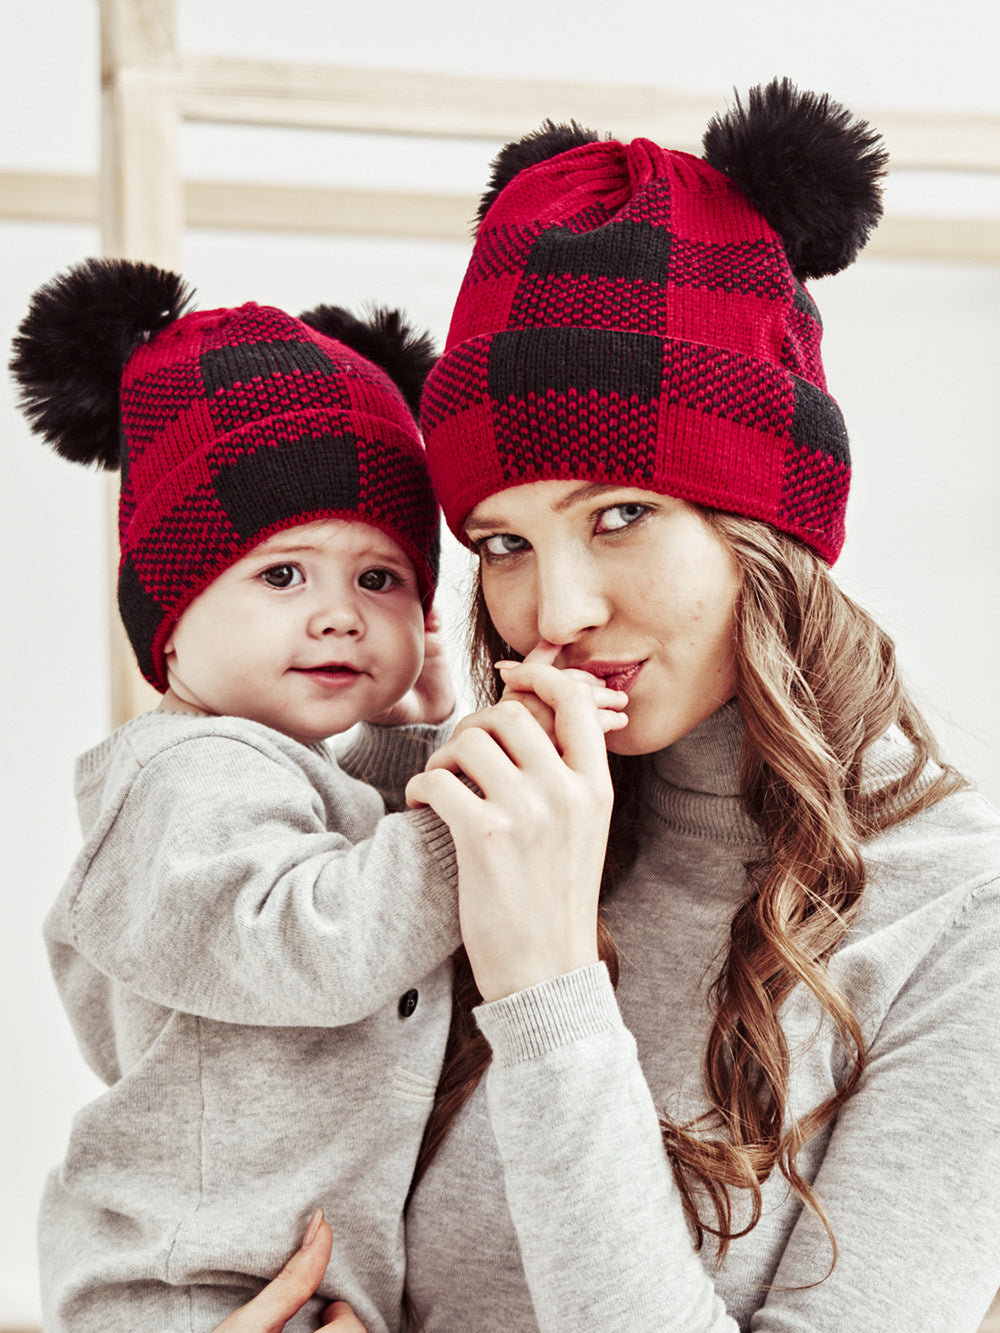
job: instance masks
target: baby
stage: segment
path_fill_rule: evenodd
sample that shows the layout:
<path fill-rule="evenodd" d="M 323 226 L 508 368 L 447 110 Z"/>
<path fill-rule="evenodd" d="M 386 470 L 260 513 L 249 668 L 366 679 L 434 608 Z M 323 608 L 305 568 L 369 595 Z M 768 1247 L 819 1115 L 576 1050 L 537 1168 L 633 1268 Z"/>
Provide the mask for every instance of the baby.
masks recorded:
<path fill-rule="evenodd" d="M 451 954 L 459 943 L 454 852 L 448 832 L 430 811 L 403 812 L 402 788 L 439 742 L 454 702 L 430 613 L 438 562 L 438 517 L 412 412 L 433 354 L 391 311 L 364 322 L 325 306 L 298 319 L 261 305 L 183 314 L 187 293 L 177 276 L 127 261 L 88 261 L 38 291 L 16 341 L 12 366 L 32 425 L 66 458 L 121 469 L 119 608 L 143 675 L 164 695 L 159 708 L 128 723 L 78 761 L 76 783 L 85 844 L 44 927 L 54 974 L 84 1055 L 108 1089 L 77 1115 L 65 1160 L 49 1179 L 40 1212 L 46 1333 L 211 1329 L 276 1272 L 320 1206 L 334 1229 L 334 1255 L 318 1295 L 287 1328 L 312 1328 L 328 1299 L 348 1299 L 370 1333 L 397 1328 L 403 1280 L 403 1207 L 449 1031 Z M 325 741 L 363 723 L 339 762 Z"/>

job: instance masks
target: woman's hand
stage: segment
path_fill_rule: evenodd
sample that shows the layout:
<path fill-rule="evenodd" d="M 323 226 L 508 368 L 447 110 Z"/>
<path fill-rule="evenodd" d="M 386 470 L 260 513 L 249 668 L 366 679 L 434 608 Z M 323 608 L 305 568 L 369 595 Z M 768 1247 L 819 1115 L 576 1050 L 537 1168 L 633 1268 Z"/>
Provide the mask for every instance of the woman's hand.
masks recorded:
<path fill-rule="evenodd" d="M 461 931 L 479 989 L 486 1000 L 496 999 L 596 961 L 597 905 L 613 797 L 606 752 L 593 684 L 542 662 L 526 662 L 518 667 L 519 680 L 552 711 L 554 742 L 523 703 L 511 698 L 473 716 L 428 762 L 426 771 L 413 777 L 407 787 L 408 805 L 430 805 L 449 826 L 457 848 Z M 477 785 L 473 792 L 462 777 Z"/>
<path fill-rule="evenodd" d="M 561 647 L 541 640 L 521 662 L 502 661 L 495 664 L 506 686 L 501 699 L 516 699 L 529 710 L 555 744 L 554 711 L 539 697 L 534 688 L 535 666 L 552 667 Z M 581 680 L 593 691 L 600 724 L 604 732 L 621 729 L 627 725 L 627 715 L 622 711 L 628 704 L 628 695 L 624 692 L 610 689 L 599 679 L 584 671 L 572 669 L 561 669 L 566 676 Z M 465 724 L 464 719 L 455 730 L 461 729 Z"/>
<path fill-rule="evenodd" d="M 436 612 L 432 610 L 425 619 L 425 647 L 423 667 L 417 680 L 405 696 L 383 713 L 368 719 L 373 724 L 388 726 L 395 726 L 419 723 L 438 724 L 447 720 L 455 709 L 455 695 L 447 658 L 440 630 L 440 622 Z"/>
<path fill-rule="evenodd" d="M 286 1323 L 315 1293 L 324 1275 L 332 1249 L 332 1230 L 318 1210 L 313 1216 L 300 1247 L 277 1276 L 254 1298 L 217 1326 L 213 1333 L 281 1333 Z M 338 1301 L 327 1306 L 323 1314 L 324 1322 L 321 1329 L 335 1329 L 339 1333 L 367 1333 L 346 1302 Z"/>

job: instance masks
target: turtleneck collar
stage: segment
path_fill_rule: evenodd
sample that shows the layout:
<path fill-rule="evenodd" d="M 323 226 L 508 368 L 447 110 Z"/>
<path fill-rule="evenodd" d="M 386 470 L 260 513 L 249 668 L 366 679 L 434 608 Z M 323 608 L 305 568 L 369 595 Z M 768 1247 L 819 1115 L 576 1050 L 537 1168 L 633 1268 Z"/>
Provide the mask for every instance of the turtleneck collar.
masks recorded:
<path fill-rule="evenodd" d="M 649 757 L 656 777 L 676 788 L 691 792 L 719 796 L 738 796 L 740 791 L 739 778 L 739 764 L 744 735 L 744 726 L 738 703 L 733 700 L 718 709 L 703 722 L 673 744 Z"/>
<path fill-rule="evenodd" d="M 696 728 L 670 746 L 642 759 L 645 769 L 642 791 L 644 802 L 655 821 L 667 824 L 673 832 L 760 845 L 759 829 L 741 804 L 739 769 L 745 730 L 738 703 L 734 700 L 721 707 Z M 867 750 L 863 761 L 863 788 L 876 791 L 903 776 L 912 760 L 913 749 L 898 727 L 893 726 Z M 941 771 L 931 762 L 917 780 L 913 791 L 927 785 Z"/>
<path fill-rule="evenodd" d="M 744 809 L 740 797 L 739 766 L 745 726 L 736 700 L 720 708 L 701 724 L 672 745 L 645 758 L 646 770 L 641 792 L 648 812 L 654 823 L 666 824 L 673 833 L 744 844 L 749 849 L 759 847 L 759 833 L 756 825 Z"/>

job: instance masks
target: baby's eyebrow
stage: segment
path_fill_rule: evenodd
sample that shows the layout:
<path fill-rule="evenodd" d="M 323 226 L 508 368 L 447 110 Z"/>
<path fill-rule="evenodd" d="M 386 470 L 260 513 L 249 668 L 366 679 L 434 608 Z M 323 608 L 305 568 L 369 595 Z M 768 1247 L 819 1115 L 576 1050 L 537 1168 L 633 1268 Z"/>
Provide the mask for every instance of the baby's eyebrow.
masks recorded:
<path fill-rule="evenodd" d="M 272 546 L 271 541 L 266 542 L 260 547 L 249 553 L 248 559 L 266 561 L 284 559 L 313 554 L 323 555 L 326 549 L 323 545 L 304 542 L 281 541 L 279 537 L 274 537 Z M 377 540 L 370 544 L 366 543 L 348 552 L 342 551 L 337 553 L 339 558 L 355 560 L 370 561 L 381 564 L 402 563 L 402 559 L 399 554 L 378 544 Z"/>
<path fill-rule="evenodd" d="M 318 551 L 319 547 L 309 544 L 293 544 L 289 543 L 281 544 L 274 544 L 267 543 L 249 554 L 258 558 L 268 558 L 281 555 L 285 556 Z"/>

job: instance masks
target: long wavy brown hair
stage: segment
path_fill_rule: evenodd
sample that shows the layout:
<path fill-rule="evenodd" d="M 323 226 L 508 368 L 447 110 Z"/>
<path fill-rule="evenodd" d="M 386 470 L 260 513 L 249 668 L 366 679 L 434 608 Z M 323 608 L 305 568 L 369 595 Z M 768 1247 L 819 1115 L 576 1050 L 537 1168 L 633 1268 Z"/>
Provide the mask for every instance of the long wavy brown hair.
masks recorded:
<path fill-rule="evenodd" d="M 711 1233 L 723 1258 L 730 1240 L 751 1230 L 761 1215 L 761 1185 L 776 1167 L 826 1228 L 836 1261 L 836 1244 L 819 1200 L 797 1166 L 798 1151 L 833 1117 L 855 1088 L 866 1064 L 862 1032 L 849 1004 L 829 974 L 828 962 L 858 913 L 866 883 L 862 841 L 926 808 L 964 784 L 960 775 L 940 763 L 934 741 L 900 681 L 892 641 L 834 582 L 825 564 L 803 545 L 762 522 L 702 509 L 703 519 L 727 546 L 741 576 L 734 625 L 737 696 L 746 729 L 740 776 L 743 805 L 759 826 L 766 854 L 747 867 L 747 893 L 731 924 L 727 954 L 712 987 L 713 1017 L 704 1058 L 704 1084 L 709 1110 L 687 1125 L 661 1117 L 663 1139 L 698 1248 Z M 789 1053 L 779 1016 L 782 1004 L 797 985 L 807 986 L 833 1024 L 847 1056 L 847 1072 L 837 1092 L 796 1121 L 788 1115 Z M 414 1182 L 418 1182 L 490 1061 L 489 1049 L 470 1014 L 479 997 L 464 950 L 456 954 L 453 1020 L 437 1099 L 425 1133 Z M 638 763 L 612 754 L 616 799 L 601 895 L 612 894 L 635 858 Z M 471 639 L 473 675 L 484 702 L 493 702 L 503 689 L 491 663 L 512 654 L 489 620 L 481 593 L 477 593 Z M 862 765 L 868 747 L 895 723 L 913 746 L 906 773 L 878 788 L 862 783 Z M 609 933 L 598 923 L 599 950 L 617 981 L 617 960 Z M 734 1230 L 733 1190 L 749 1200 L 749 1222 Z"/>

